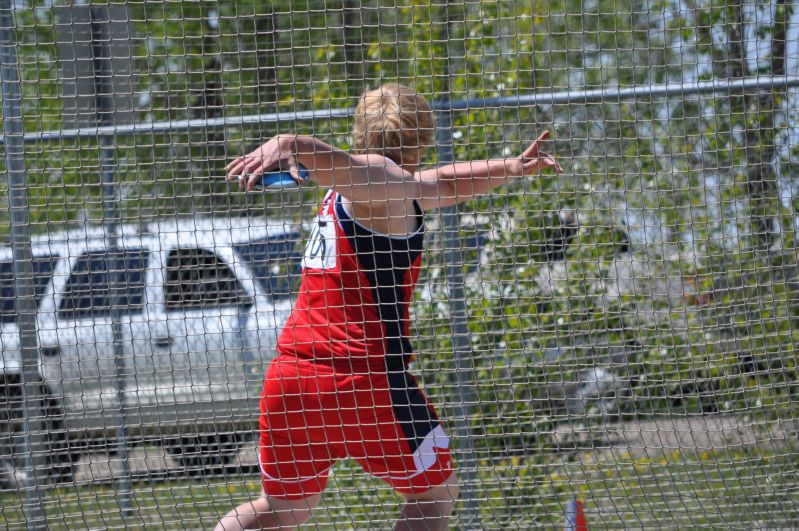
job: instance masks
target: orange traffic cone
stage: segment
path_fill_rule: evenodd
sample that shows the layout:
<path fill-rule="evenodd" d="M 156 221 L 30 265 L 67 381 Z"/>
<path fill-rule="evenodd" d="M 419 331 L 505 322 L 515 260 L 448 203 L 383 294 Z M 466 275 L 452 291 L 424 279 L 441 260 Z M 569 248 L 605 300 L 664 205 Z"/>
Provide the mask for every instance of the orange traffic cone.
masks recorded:
<path fill-rule="evenodd" d="M 569 501 L 567 505 L 565 531 L 586 531 L 588 530 L 581 500 L 577 499 Z"/>

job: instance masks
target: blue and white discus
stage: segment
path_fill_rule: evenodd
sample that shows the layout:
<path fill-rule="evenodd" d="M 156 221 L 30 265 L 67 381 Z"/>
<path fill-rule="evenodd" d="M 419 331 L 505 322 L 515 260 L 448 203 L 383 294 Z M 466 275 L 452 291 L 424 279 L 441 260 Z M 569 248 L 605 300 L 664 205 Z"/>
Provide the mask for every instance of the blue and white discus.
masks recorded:
<path fill-rule="evenodd" d="M 256 185 L 256 189 L 260 188 L 266 191 L 272 191 L 291 190 L 299 188 L 302 183 L 298 183 L 287 170 L 280 170 L 264 173 Z M 303 165 L 298 163 L 297 166 L 299 175 L 303 182 L 307 180 L 309 176 L 309 172 Z"/>

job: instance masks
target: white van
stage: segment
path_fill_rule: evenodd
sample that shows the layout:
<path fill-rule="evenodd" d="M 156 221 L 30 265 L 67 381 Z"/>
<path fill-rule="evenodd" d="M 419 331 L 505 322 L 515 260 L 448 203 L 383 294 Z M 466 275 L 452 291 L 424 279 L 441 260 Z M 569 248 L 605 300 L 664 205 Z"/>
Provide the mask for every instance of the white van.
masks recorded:
<path fill-rule="evenodd" d="M 260 218 L 188 218 L 119 227 L 116 252 L 110 251 L 101 226 L 33 238 L 32 246 L 41 386 L 46 397 L 47 427 L 55 480 L 69 477 L 72 461 L 83 452 L 114 439 L 121 414 L 128 436 L 135 441 L 159 439 L 183 466 L 200 469 L 224 463 L 234 455 L 243 438 L 254 433 L 265 364 L 273 357 L 277 334 L 289 313 L 299 277 L 302 226 Z M 22 465 L 13 435 L 21 430 L 20 378 L 21 361 L 11 248 L 1 248 L 0 253 L 0 441 L 0 482 L 12 483 Z"/>

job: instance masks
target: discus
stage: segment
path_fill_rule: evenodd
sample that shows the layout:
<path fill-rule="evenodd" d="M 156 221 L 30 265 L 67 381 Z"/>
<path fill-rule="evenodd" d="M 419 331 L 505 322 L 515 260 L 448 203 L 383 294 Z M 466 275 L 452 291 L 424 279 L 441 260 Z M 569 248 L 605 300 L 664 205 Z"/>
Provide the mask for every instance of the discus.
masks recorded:
<path fill-rule="evenodd" d="M 287 170 L 278 170 L 264 173 L 256 185 L 256 189 L 260 189 L 271 192 L 273 191 L 290 190 L 298 189 L 301 185 Z M 301 164 L 297 163 L 298 172 L 302 182 L 306 181 L 309 176 L 308 170 Z"/>

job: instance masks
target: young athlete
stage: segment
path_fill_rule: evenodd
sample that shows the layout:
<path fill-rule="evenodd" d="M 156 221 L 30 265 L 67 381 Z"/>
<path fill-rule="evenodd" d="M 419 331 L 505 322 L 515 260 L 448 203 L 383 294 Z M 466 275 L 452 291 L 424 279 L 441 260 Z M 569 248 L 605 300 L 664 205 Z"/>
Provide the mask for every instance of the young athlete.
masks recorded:
<path fill-rule="evenodd" d="M 222 518 L 216 530 L 295 528 L 309 519 L 320 500 L 332 465 L 343 457 L 357 460 L 366 471 L 390 484 L 406 500 L 395 529 L 445 530 L 459 491 L 446 432 L 407 366 L 414 352 L 409 340 L 409 309 L 420 266 L 425 236 L 423 212 L 461 202 L 505 184 L 509 177 L 535 174 L 546 167 L 561 171 L 555 159 L 538 151 L 546 131 L 517 158 L 464 162 L 419 172 L 421 153 L 434 142 L 434 116 L 427 102 L 413 90 L 400 84 L 388 84 L 364 94 L 357 105 L 353 132 L 355 155 L 308 136 L 279 135 L 228 165 L 228 180 L 238 179 L 241 189 L 253 190 L 264 172 L 283 164 L 300 183 L 299 165 L 306 167 L 310 179 L 327 190 L 303 258 L 302 281 L 295 307 L 278 340 L 278 354 L 267 370 L 261 404 L 259 461 L 262 473 L 263 497 L 241 505 Z"/>

